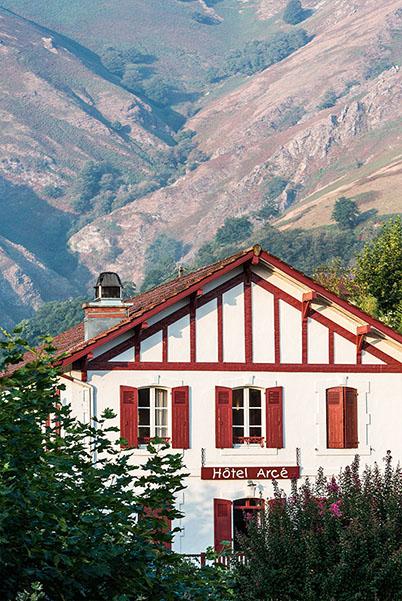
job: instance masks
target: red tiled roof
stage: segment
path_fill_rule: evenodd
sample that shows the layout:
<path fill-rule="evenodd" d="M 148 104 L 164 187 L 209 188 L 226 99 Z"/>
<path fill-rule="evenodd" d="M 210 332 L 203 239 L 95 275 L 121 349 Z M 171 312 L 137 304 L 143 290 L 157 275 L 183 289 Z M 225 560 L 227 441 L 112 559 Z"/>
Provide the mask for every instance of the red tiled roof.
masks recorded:
<path fill-rule="evenodd" d="M 139 322 L 143 315 L 159 307 L 168 301 L 172 302 L 175 297 L 200 284 L 200 287 L 204 280 L 213 279 L 213 275 L 219 276 L 219 272 L 234 264 L 238 265 L 245 262 L 253 256 L 253 248 L 248 248 L 231 256 L 165 283 L 132 298 L 128 302 L 132 303 L 128 316 L 112 327 L 102 332 L 95 337 L 85 341 L 84 336 L 84 326 L 83 322 L 56 336 L 52 342 L 58 355 L 75 356 L 79 353 L 79 357 L 85 355 L 87 347 L 91 347 L 111 335 L 117 335 L 120 329 L 136 321 Z M 262 250 L 261 257 L 282 269 L 297 280 L 302 281 L 325 296 L 330 300 L 339 304 L 360 318 L 366 320 L 388 335 L 402 343 L 402 336 L 393 330 L 346 301 L 341 299 L 321 286 L 315 283 L 312 279 L 270 254 Z M 31 359 L 32 355 L 27 354 L 23 362 L 12 368 L 11 372 L 25 364 Z"/>
<path fill-rule="evenodd" d="M 84 322 L 80 323 L 54 337 L 53 342 L 57 355 L 67 354 L 69 356 L 106 337 L 111 333 L 119 329 L 124 324 L 128 324 L 147 312 L 157 307 L 170 299 L 183 292 L 241 258 L 251 254 L 253 248 L 249 248 L 231 256 L 165 283 L 155 287 L 148 291 L 138 295 L 128 300 L 132 305 L 129 309 L 129 315 L 117 324 L 85 342 L 84 333 Z M 8 370 L 8 374 L 23 366 L 33 358 L 32 353 L 26 353 L 23 361 Z"/>

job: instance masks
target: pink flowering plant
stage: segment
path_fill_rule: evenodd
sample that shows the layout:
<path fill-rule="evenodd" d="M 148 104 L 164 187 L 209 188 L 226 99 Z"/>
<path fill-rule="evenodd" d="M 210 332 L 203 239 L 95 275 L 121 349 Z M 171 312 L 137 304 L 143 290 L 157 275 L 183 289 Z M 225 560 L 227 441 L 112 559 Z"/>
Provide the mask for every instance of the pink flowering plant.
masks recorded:
<path fill-rule="evenodd" d="M 275 485 L 275 502 L 268 502 L 262 519 L 250 521 L 248 534 L 241 539 L 246 562 L 233 567 L 239 600 L 246 601 L 356 601 L 394 601 L 402 599 L 402 479 L 400 467 L 392 464 L 391 453 L 387 452 L 383 466 L 374 465 L 361 472 L 358 457 L 336 477 L 326 478 L 320 468 L 314 483 L 307 481 L 300 485 L 293 483 L 291 494 L 287 496 Z"/>

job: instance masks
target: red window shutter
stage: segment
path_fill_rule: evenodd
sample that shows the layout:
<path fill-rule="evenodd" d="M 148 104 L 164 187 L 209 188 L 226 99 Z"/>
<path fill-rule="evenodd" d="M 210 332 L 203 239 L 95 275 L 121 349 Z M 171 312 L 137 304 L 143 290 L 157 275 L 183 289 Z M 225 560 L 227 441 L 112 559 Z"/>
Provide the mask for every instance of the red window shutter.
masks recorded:
<path fill-rule="evenodd" d="M 189 387 L 187 386 L 172 388 L 172 448 L 189 449 Z"/>
<path fill-rule="evenodd" d="M 127 444 L 121 445 L 121 448 L 134 448 L 138 446 L 138 391 L 136 388 L 125 386 L 120 386 L 120 436 L 126 440 Z"/>
<path fill-rule="evenodd" d="M 216 448 L 231 448 L 233 445 L 232 418 L 232 391 L 230 388 L 216 387 L 215 391 L 216 393 Z"/>
<path fill-rule="evenodd" d="M 357 390 L 352 388 L 344 388 L 344 412 L 345 434 L 345 448 L 358 448 L 358 419 L 357 396 Z"/>
<path fill-rule="evenodd" d="M 266 389 L 266 446 L 269 448 L 283 448 L 283 387 L 274 387 Z"/>
<path fill-rule="evenodd" d="M 327 409 L 327 448 L 345 448 L 344 425 L 344 412 L 343 391 L 343 387 L 337 387 L 335 388 L 327 389 L 326 401 Z"/>
<path fill-rule="evenodd" d="M 224 549 L 223 541 L 232 541 L 232 503 L 230 500 L 220 499 L 214 499 L 214 545 L 215 551 L 219 552 Z"/>

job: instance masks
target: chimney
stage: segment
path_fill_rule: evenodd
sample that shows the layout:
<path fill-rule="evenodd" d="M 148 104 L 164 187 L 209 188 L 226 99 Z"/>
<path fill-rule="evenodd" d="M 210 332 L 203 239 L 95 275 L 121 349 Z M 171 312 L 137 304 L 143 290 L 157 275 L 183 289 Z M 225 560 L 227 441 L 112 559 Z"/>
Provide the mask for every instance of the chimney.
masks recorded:
<path fill-rule="evenodd" d="M 84 323 L 85 341 L 108 329 L 122 320 L 128 315 L 128 309 L 132 304 L 123 302 L 122 297 L 123 287 L 120 278 L 117 273 L 109 272 L 102 272 L 98 278 L 95 287 L 95 297 L 93 301 L 88 303 L 83 304 L 84 316 Z"/>

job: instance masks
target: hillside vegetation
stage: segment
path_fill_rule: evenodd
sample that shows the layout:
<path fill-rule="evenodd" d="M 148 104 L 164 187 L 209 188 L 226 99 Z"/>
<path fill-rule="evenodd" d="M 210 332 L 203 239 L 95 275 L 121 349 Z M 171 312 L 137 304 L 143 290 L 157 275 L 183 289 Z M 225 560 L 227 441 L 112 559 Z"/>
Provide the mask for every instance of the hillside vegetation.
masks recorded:
<path fill-rule="evenodd" d="M 402 158 L 401 130 L 402 78 L 399 67 L 402 57 L 402 12 L 399 0 L 312 0 L 290 3 L 285 0 L 122 0 L 98 2 L 5 0 L 0 9 L 0 58 L 2 69 L 0 105 L 0 200 L 5 218 L 0 225 L 0 322 L 9 325 L 29 316 L 43 302 L 81 295 L 98 271 L 111 269 L 141 285 L 152 254 L 163 251 L 163 240 L 174 240 L 176 261 L 192 263 L 228 218 L 251 218 L 253 237 L 263 227 L 304 230 L 331 225 L 333 207 L 339 196 L 353 199 L 367 222 L 375 226 L 383 217 L 401 212 Z M 302 254 L 316 264 L 320 255 L 314 231 Z M 298 261 L 297 254 L 284 253 L 290 262 Z"/>

